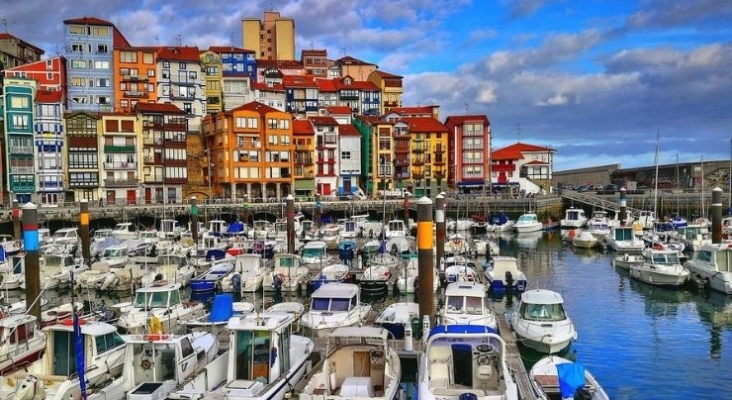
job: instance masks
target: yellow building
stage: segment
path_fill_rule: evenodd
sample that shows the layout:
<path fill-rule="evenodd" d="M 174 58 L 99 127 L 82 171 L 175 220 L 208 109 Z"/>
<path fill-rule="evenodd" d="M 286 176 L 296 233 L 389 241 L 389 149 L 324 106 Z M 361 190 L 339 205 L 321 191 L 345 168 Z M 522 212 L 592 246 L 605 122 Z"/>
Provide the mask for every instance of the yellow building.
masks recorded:
<path fill-rule="evenodd" d="M 402 107 L 403 84 L 402 86 L 403 77 L 385 72 L 380 70 L 375 70 L 368 75 L 368 80 L 380 88 L 382 93 L 382 105 L 381 110 L 382 114 L 389 112 L 392 108 Z"/>
<path fill-rule="evenodd" d="M 263 21 L 256 18 L 246 18 L 242 20 L 242 38 L 243 48 L 256 51 L 256 59 L 283 60 L 295 60 L 295 24 L 292 18 L 281 17 L 280 13 L 275 11 L 265 11 Z"/>
<path fill-rule="evenodd" d="M 434 117 L 410 117 L 401 119 L 394 124 L 395 135 L 402 134 L 408 132 L 411 144 L 410 164 L 411 180 L 411 190 L 415 195 L 420 197 L 424 195 L 431 197 L 447 188 L 447 161 L 448 129 Z"/>
<path fill-rule="evenodd" d="M 281 198 L 292 192 L 294 163 L 293 157 L 294 151 L 292 119 L 291 115 L 258 102 L 250 102 L 230 111 L 207 116 L 204 120 L 203 131 L 210 154 L 213 196 L 234 199 L 242 199 L 246 194 L 251 201 L 263 198 Z"/>
<path fill-rule="evenodd" d="M 210 50 L 201 52 L 200 57 L 202 69 L 205 71 L 205 84 L 206 106 L 206 110 L 208 114 L 214 115 L 223 110 L 223 96 L 222 73 L 222 62 L 220 54 Z"/>

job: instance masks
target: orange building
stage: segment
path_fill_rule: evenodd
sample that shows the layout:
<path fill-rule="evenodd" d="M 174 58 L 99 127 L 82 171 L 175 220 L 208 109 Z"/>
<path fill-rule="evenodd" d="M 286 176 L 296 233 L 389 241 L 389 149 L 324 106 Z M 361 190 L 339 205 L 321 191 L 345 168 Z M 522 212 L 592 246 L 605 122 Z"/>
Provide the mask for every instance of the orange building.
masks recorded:
<path fill-rule="evenodd" d="M 153 47 L 114 47 L 113 64 L 116 68 L 114 72 L 114 87 L 116 103 L 113 108 L 118 112 L 133 112 L 137 103 L 157 102 L 156 87 L 157 78 L 156 73 L 157 49 Z"/>
<path fill-rule="evenodd" d="M 210 153 L 213 196 L 235 199 L 240 199 L 247 195 L 250 200 L 265 198 L 281 198 L 292 192 L 293 183 L 294 161 L 293 123 L 291 115 L 258 102 L 250 102 L 230 111 L 204 117 L 202 130 Z"/>

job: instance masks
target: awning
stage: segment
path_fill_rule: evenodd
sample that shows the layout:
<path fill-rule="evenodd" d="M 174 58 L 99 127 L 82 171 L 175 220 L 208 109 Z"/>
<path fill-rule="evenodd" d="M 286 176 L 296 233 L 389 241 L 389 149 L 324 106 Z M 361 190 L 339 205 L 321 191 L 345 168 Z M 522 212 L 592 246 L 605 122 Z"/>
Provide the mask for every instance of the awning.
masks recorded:
<path fill-rule="evenodd" d="M 458 182 L 458 186 L 463 187 L 481 187 L 489 185 L 485 182 L 481 181 L 465 181 L 463 182 Z"/>
<path fill-rule="evenodd" d="M 294 189 L 297 190 L 315 190 L 315 180 L 313 179 L 296 179 L 294 182 Z"/>

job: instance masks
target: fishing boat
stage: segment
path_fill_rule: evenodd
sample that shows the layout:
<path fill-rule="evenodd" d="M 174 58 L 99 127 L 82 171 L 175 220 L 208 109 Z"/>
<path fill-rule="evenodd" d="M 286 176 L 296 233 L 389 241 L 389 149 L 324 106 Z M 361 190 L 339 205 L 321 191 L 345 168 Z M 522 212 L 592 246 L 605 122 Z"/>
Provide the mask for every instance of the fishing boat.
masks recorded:
<path fill-rule="evenodd" d="M 556 354 L 565 351 L 578 336 L 573 323 L 566 313 L 562 296 L 558 293 L 544 289 L 534 289 L 522 293 L 518 310 L 512 314 L 511 322 L 513 330 L 521 343 L 539 352 L 547 354 Z"/>
<path fill-rule="evenodd" d="M 723 243 L 711 244 L 704 244 L 694 255 L 693 258 L 687 261 L 684 265 L 690 272 L 690 276 L 696 283 L 708 288 L 728 295 L 732 294 L 732 244 L 728 243 Z"/>
<path fill-rule="evenodd" d="M 301 323 L 302 327 L 317 337 L 327 337 L 335 328 L 361 325 L 367 318 L 371 311 L 371 305 L 360 302 L 360 291 L 358 285 L 346 283 L 325 283 L 311 294 L 311 308 L 302 316 Z"/>
<path fill-rule="evenodd" d="M 396 350 L 389 340 L 389 331 L 379 327 L 349 327 L 335 329 L 328 337 L 325 360 L 312 374 L 299 395 L 300 400 L 344 399 L 363 398 L 379 400 L 392 400 L 397 397 L 401 376 L 401 362 Z"/>
<path fill-rule="evenodd" d="M 261 255 L 257 254 L 242 254 L 235 257 L 235 270 L 239 275 L 239 281 L 238 288 L 241 293 L 252 293 L 261 290 L 265 277 L 273 272 L 266 266 Z M 221 287 L 223 292 L 232 291 L 236 291 L 237 287 L 235 280 L 233 278 L 230 286 L 229 281 L 226 277 L 222 281 Z"/>
<path fill-rule="evenodd" d="M 660 250 L 649 248 L 644 251 L 644 263 L 630 265 L 630 276 L 648 284 L 665 287 L 678 287 L 684 284 L 689 278 L 690 272 L 681 263 L 678 252 L 673 250 Z"/>
<path fill-rule="evenodd" d="M 469 398 L 479 400 L 519 400 L 517 387 L 506 361 L 507 348 L 505 343 L 493 329 L 487 327 L 472 325 L 451 325 L 449 326 L 437 326 L 432 329 L 424 346 L 424 350 L 418 359 L 418 399 L 423 400 L 464 400 Z"/>
<path fill-rule="evenodd" d="M 420 333 L 422 325 L 420 318 L 419 304 L 415 302 L 410 302 L 406 301 L 393 303 L 388 306 L 381 311 L 374 321 L 374 325 L 387 329 L 394 338 L 398 340 L 404 339 L 408 330 L 412 330 L 412 337 L 421 337 Z"/>
<path fill-rule="evenodd" d="M 314 347 L 312 339 L 291 333 L 297 317 L 291 313 L 272 311 L 273 312 L 254 313 L 239 317 L 231 318 L 227 326 L 231 333 L 229 345 L 229 357 L 226 365 L 225 382 L 216 390 L 209 389 L 200 399 L 212 400 L 224 398 L 230 400 L 281 400 L 302 378 L 309 367 L 310 356 Z M 193 383 L 176 393 L 176 398 L 191 398 L 200 391 Z"/>
<path fill-rule="evenodd" d="M 161 327 L 149 330 L 153 331 L 160 330 L 165 333 L 174 332 L 178 329 L 178 323 L 203 315 L 204 311 L 204 305 L 200 303 L 190 303 L 181 301 L 180 290 L 180 284 L 168 284 L 170 285 L 144 287 L 136 290 L 134 302 L 121 303 L 111 306 L 119 316 L 118 325 L 121 332 L 137 334 L 143 333 L 154 322 Z"/>
<path fill-rule="evenodd" d="M 0 382 L 0 394 L 14 394 L 14 400 L 27 400 L 38 399 L 41 392 L 44 400 L 65 400 L 82 397 L 82 386 L 87 393 L 96 392 L 107 386 L 110 380 L 121 377 L 125 360 L 125 341 L 117 332 L 116 327 L 107 323 L 78 319 L 78 331 L 75 331 L 73 318 L 66 318 L 58 323 L 44 328 L 43 332 L 48 339 L 45 343 L 45 353 L 39 361 L 26 366 L 23 371 L 15 374 Z M 80 385 L 80 378 L 84 379 L 84 384 Z M 77 340 L 81 346 L 77 347 Z"/>
<path fill-rule="evenodd" d="M 403 237 L 407 236 L 409 232 L 403 220 L 399 219 L 394 219 L 396 220 L 391 220 L 385 225 L 384 230 L 384 238 L 387 239 L 395 237 Z"/>
<path fill-rule="evenodd" d="M 515 257 L 503 256 L 494 256 L 492 262 L 486 267 L 485 274 L 489 284 L 489 288 L 492 292 L 497 293 L 510 291 L 517 292 L 521 292 L 525 290 L 527 286 L 527 280 L 525 275 L 518 267 L 518 261 Z"/>
<path fill-rule="evenodd" d="M 284 253 L 274 254 L 272 273 L 264 275 L 263 282 L 263 286 L 265 290 L 271 290 L 285 292 L 293 292 L 304 289 L 306 287 L 310 277 L 310 270 L 306 266 L 302 265 L 300 256 L 294 254 Z"/>
<path fill-rule="evenodd" d="M 487 326 L 494 330 L 497 330 L 497 321 L 494 313 L 488 302 L 485 289 L 483 284 L 471 282 L 455 282 L 449 284 L 445 290 L 445 304 L 438 314 L 442 325 L 470 325 Z"/>
<path fill-rule="evenodd" d="M 609 400 L 610 398 L 594 376 L 580 363 L 571 361 L 555 355 L 549 355 L 536 362 L 532 367 L 529 374 L 530 380 L 536 399 L 543 400 L 559 400 L 564 399 L 587 400 Z"/>

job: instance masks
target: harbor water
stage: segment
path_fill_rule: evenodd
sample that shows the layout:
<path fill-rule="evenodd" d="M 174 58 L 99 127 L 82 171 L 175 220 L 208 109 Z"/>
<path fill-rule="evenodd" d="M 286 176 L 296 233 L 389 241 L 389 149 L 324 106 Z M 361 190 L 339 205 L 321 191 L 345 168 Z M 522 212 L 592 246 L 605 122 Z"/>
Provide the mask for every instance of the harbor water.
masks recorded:
<path fill-rule="evenodd" d="M 702 292 L 690 286 L 676 291 L 653 287 L 630 278 L 625 271 L 614 268 L 611 264 L 613 253 L 600 250 L 577 250 L 563 243 L 559 232 L 551 233 L 503 236 L 498 238 L 502 255 L 515 256 L 528 279 L 530 288 L 544 288 L 560 292 L 565 300 L 567 312 L 576 325 L 579 337 L 573 345 L 574 357 L 594 374 L 612 399 L 727 399 L 732 391 L 732 380 L 728 377 L 732 369 L 732 298 L 718 293 Z M 519 303 L 515 295 L 492 299 L 496 312 L 511 314 Z M 129 293 L 116 294 L 80 293 L 80 299 L 101 298 L 107 305 L 129 300 Z M 43 292 L 50 306 L 70 301 L 70 292 Z M 385 299 L 371 299 L 377 312 L 386 305 L 397 300 L 390 292 Z M 522 348 L 522 356 L 528 369 L 540 356 Z M 261 304 L 272 300 L 259 295 L 244 300 Z M 22 297 L 23 293 L 4 293 L 7 299 Z M 307 294 L 298 299 L 308 303 Z M 196 299 L 206 301 L 208 297 Z"/>

